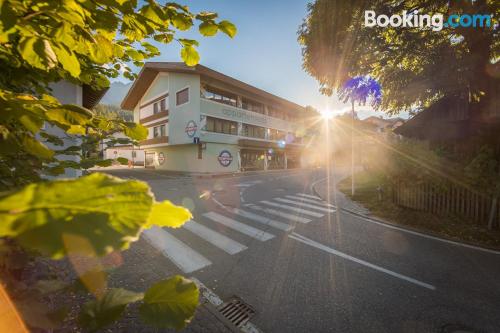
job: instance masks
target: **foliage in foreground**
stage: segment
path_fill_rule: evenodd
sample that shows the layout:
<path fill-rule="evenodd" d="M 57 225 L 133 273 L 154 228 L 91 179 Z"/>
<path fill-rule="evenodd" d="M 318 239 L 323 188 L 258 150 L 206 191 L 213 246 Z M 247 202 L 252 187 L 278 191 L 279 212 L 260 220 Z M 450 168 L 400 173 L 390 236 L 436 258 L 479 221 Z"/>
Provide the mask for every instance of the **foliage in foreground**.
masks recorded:
<path fill-rule="evenodd" d="M 0 126 L 0 194 L 1 280 L 30 328 L 55 329 L 63 322 L 67 312 L 63 307 L 49 310 L 44 301 L 50 294 L 82 291 L 91 293 L 94 299 L 85 304 L 79 317 L 81 325 L 90 330 L 97 330 L 119 318 L 129 303 L 140 302 L 140 317 L 147 323 L 161 327 L 183 328 L 192 317 L 198 301 L 198 291 L 194 283 L 177 276 L 155 284 L 143 294 L 118 288 L 108 290 L 106 275 L 99 257 L 112 252 L 125 249 L 138 238 L 141 231 L 152 226 L 178 227 L 191 217 L 190 212 L 167 201 L 156 202 L 148 186 L 142 182 L 119 179 L 101 174 L 95 174 L 72 180 L 47 181 L 48 177 L 62 174 L 68 168 L 87 169 L 95 165 L 106 166 L 111 162 L 90 158 L 86 152 L 93 151 L 98 142 L 117 132 L 123 132 L 133 142 L 147 138 L 147 129 L 137 124 L 96 114 L 86 108 L 70 104 L 63 104 L 51 95 L 54 84 L 63 81 L 90 87 L 96 91 L 109 86 L 109 79 L 121 74 L 132 80 L 135 76 L 128 64 L 141 66 L 145 60 L 160 54 L 154 43 L 166 44 L 176 40 L 181 46 L 181 58 L 190 66 L 198 63 L 197 40 L 176 38 L 177 32 L 191 29 L 196 22 L 201 36 L 212 36 L 220 32 L 232 37 L 237 33 L 235 26 L 212 12 L 192 13 L 188 7 L 173 3 L 160 4 L 153 0 L 143 2 L 114 0 L 78 1 L 0 0 Z M 54 259 L 68 258 L 72 264 L 75 257 L 84 258 L 92 264 L 89 270 L 81 271 L 74 265 L 79 280 L 70 283 L 51 278 L 37 281 L 35 287 L 22 282 L 23 272 L 28 262 L 39 256 Z M 68 161 L 67 156 L 78 157 Z"/>

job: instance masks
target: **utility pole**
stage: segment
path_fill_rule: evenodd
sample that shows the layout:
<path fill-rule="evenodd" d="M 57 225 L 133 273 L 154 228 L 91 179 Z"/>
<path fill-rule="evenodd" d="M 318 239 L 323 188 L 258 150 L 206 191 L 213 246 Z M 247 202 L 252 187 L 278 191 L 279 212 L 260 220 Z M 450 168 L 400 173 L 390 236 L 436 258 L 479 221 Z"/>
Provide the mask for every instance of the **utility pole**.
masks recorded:
<path fill-rule="evenodd" d="M 351 195 L 354 196 L 355 194 L 355 186 L 354 165 L 354 99 L 351 99 L 351 107 L 352 105 L 351 114 L 351 164 Z"/>

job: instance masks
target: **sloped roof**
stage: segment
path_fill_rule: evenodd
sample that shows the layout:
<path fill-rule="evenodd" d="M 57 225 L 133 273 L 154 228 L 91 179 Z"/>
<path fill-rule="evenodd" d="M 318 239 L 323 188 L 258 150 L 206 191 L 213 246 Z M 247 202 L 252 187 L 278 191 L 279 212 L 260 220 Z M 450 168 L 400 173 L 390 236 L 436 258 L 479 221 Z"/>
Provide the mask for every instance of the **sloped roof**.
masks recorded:
<path fill-rule="evenodd" d="M 185 73 L 198 74 L 203 77 L 222 82 L 226 84 L 275 103 L 282 105 L 290 109 L 295 110 L 305 111 L 304 107 L 255 87 L 231 77 L 211 69 L 202 65 L 198 65 L 190 67 L 181 62 L 147 62 L 143 67 L 121 104 L 122 109 L 129 110 L 133 110 L 147 90 L 154 79 L 159 72 L 166 72 Z"/>

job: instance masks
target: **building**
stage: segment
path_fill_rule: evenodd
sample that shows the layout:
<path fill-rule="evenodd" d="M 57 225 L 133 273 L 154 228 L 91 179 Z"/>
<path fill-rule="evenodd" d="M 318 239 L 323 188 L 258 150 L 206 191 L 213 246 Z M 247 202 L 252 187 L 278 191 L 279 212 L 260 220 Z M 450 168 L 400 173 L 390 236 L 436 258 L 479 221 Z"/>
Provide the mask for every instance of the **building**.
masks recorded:
<path fill-rule="evenodd" d="M 308 113 L 306 108 L 203 66 L 189 67 L 182 63 L 150 62 L 145 65 L 120 106 L 126 110 L 133 110 L 135 121 L 149 128 L 148 138 L 140 143 L 141 147 L 146 153 L 146 166 L 168 170 L 207 173 L 214 173 L 293 168 L 303 166 L 305 161 L 302 157 L 305 140 L 304 136 Z"/>
<path fill-rule="evenodd" d="M 74 84 L 67 81 L 61 81 L 51 84 L 52 95 L 58 99 L 61 104 L 73 104 L 90 109 L 97 105 L 102 97 L 106 93 L 107 89 L 103 89 L 98 91 L 93 90 L 89 85 L 83 85 L 83 86 Z M 83 140 L 77 135 L 69 135 L 63 130 L 56 126 L 45 124 L 44 127 L 44 131 L 49 134 L 59 137 L 63 141 L 63 146 L 57 146 L 47 141 L 40 137 L 38 139 L 51 149 L 58 150 L 63 150 L 71 146 L 80 146 Z M 81 169 L 66 168 L 64 173 L 56 177 L 47 176 L 44 178 L 73 178 L 80 177 L 82 173 Z M 80 157 L 73 154 L 68 155 L 60 154 L 55 157 L 60 160 L 66 160 L 80 162 Z"/>
<path fill-rule="evenodd" d="M 371 124 L 374 128 L 374 130 L 378 133 L 382 133 L 392 131 L 404 124 L 404 120 L 401 118 L 388 118 L 386 119 L 381 117 L 371 116 L 370 117 L 363 119 L 363 122 Z"/>
<path fill-rule="evenodd" d="M 134 165 L 144 166 L 145 158 L 145 154 L 144 150 L 127 142 L 130 140 L 122 131 L 118 133 L 114 133 L 111 137 L 101 142 L 102 155 L 104 159 L 108 159 L 117 160 L 117 158 L 126 158 Z M 125 143 L 121 143 L 120 140 L 124 140 Z"/>

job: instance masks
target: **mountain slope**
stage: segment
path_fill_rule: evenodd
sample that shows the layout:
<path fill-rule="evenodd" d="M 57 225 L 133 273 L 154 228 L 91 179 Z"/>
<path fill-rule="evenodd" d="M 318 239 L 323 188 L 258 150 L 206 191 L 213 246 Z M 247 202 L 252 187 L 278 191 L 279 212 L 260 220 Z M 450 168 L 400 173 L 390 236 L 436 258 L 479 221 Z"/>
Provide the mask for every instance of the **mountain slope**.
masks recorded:
<path fill-rule="evenodd" d="M 105 95 L 103 97 L 100 102 L 100 104 L 105 104 L 119 106 L 130 88 L 132 84 L 132 82 L 127 83 L 117 82 L 112 82 L 109 89 Z"/>

